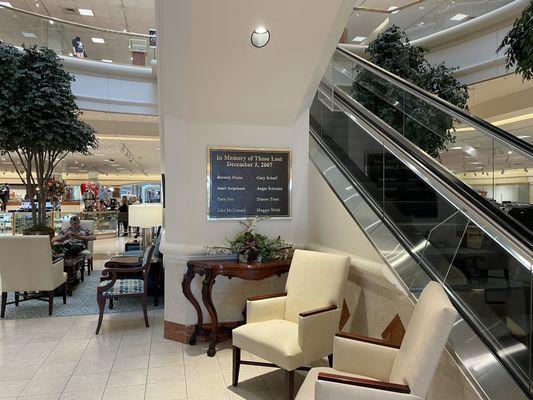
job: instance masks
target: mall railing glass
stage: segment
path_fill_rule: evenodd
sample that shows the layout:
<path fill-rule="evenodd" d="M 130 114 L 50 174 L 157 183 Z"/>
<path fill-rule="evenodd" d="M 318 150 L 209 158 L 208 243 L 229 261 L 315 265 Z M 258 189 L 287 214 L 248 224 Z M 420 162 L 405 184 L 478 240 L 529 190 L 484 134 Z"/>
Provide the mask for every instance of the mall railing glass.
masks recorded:
<path fill-rule="evenodd" d="M 84 44 L 86 58 L 91 60 L 141 66 L 149 66 L 152 60 L 156 58 L 155 48 L 155 35 L 141 34 L 99 28 L 46 16 L 12 7 L 0 6 L 0 41 L 17 46 L 30 46 L 34 45 L 47 47 L 54 50 L 58 55 L 69 57 L 76 57 L 72 41 L 78 36 Z"/>
<path fill-rule="evenodd" d="M 349 42 L 357 44 L 366 44 L 378 34 L 394 24 L 406 32 L 409 40 L 416 40 L 450 28 L 486 14 L 514 1 L 512 0 L 496 0 L 477 2 L 462 0 L 443 1 L 439 0 L 414 0 L 402 3 L 399 7 L 391 6 L 387 8 L 366 7 L 364 3 L 359 7 L 355 7 L 348 24 L 349 32 L 352 36 L 347 38 Z"/>
<path fill-rule="evenodd" d="M 521 397 L 490 397 L 495 398 L 528 398 L 531 392 L 532 284 L 533 236 L 529 225 L 509 214 L 493 199 L 487 199 L 491 191 L 480 194 L 469 185 L 468 174 L 483 169 L 492 193 L 497 192 L 497 174 L 501 175 L 502 162 L 507 172 L 510 168 L 524 172 L 531 163 L 531 145 L 427 94 L 365 61 L 342 51 L 337 51 L 311 108 L 310 123 L 316 155 L 311 157 L 339 198 L 388 263 L 402 279 L 407 288 L 416 293 L 425 281 L 419 274 L 442 282 L 467 324 L 476 334 L 481 346 L 487 345 L 491 354 L 480 354 L 467 360 L 470 367 L 497 391 L 498 379 L 487 379 L 489 369 L 500 363 L 506 367 L 504 376 L 510 376 L 522 387 Z M 429 155 L 418 147 L 443 132 L 439 125 L 457 120 L 465 130 L 444 148 Z M 320 151 L 331 161 L 321 164 Z M 509 162 L 507 155 L 520 157 Z M 462 172 L 463 163 L 468 170 Z"/>

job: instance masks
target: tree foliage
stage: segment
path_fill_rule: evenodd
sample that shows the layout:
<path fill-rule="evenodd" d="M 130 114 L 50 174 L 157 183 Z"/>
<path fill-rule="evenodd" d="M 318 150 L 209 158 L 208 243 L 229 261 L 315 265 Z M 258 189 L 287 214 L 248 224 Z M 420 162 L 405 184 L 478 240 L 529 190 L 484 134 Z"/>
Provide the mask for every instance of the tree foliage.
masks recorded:
<path fill-rule="evenodd" d="M 454 143 L 453 126 L 453 118 L 365 69 L 356 66 L 356 75 L 352 88 L 352 96 L 360 103 L 423 150 L 434 157 L 447 148 L 448 143 Z M 424 47 L 411 46 L 405 33 L 396 26 L 391 26 L 370 43 L 366 51 L 370 56 L 370 61 L 390 72 L 413 83 L 421 88 L 438 96 L 459 107 L 464 108 L 468 99 L 468 86 L 459 83 L 453 75 L 453 71 L 442 63 L 432 67 L 424 57 L 427 51 Z"/>
<path fill-rule="evenodd" d="M 520 18 L 515 21 L 511 30 L 507 33 L 497 51 L 498 51 L 508 46 L 505 52 L 506 60 L 506 68 L 507 70 L 516 65 L 515 74 L 521 75 L 524 80 L 528 80 L 533 79 L 533 0 L 524 10 Z"/>
<path fill-rule="evenodd" d="M 0 44 L 0 153 L 9 156 L 17 173 L 27 189 L 28 195 L 32 203 L 33 225 L 45 226 L 46 222 L 46 213 L 45 206 L 47 193 L 46 186 L 59 162 L 70 153 L 88 154 L 92 148 L 96 148 L 98 144 L 95 132 L 90 126 L 79 119 L 81 112 L 77 106 L 71 88 L 74 77 L 65 71 L 56 53 L 48 48 L 31 47 L 19 49 L 7 44 Z M 33 201 L 34 195 L 38 196 L 38 209 Z"/>

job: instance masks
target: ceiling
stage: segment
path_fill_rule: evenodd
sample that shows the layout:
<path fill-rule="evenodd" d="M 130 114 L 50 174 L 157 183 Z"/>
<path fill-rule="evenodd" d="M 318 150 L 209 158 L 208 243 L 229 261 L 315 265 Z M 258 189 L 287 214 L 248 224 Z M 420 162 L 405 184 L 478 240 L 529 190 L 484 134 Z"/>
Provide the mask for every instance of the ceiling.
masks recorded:
<path fill-rule="evenodd" d="M 348 43 L 367 44 L 388 27 L 393 24 L 400 26 L 406 32 L 409 39 L 414 40 L 453 26 L 463 23 L 493 10 L 513 1 L 511 0 L 427 0 L 393 13 L 379 13 L 360 10 L 353 13 L 347 25 Z M 398 7 L 414 2 L 412 0 L 387 1 L 383 0 L 360 0 L 355 2 L 356 6 L 367 8 L 377 8 L 386 10 L 393 6 Z M 465 16 L 460 16 L 461 20 L 451 20 L 460 13 Z M 351 41 L 356 37 L 360 37 L 360 41 Z"/>
<path fill-rule="evenodd" d="M 100 175 L 100 179 L 116 179 L 120 177 L 125 179 L 146 180 L 158 179 L 161 172 L 160 147 L 158 125 L 158 117 L 130 115 L 126 114 L 116 114 L 85 111 L 82 119 L 96 129 L 100 142 L 99 148 L 92 151 L 90 155 L 71 154 L 59 165 L 56 171 L 63 174 L 68 179 L 73 178 L 77 175 L 84 176 L 91 176 Z M 0 161 L 0 173 L 12 173 L 13 168 L 8 158 L 2 157 Z"/>
<path fill-rule="evenodd" d="M 154 0 L 8 0 L 14 7 L 66 20 L 103 28 L 132 32 L 148 34 L 148 28 L 155 28 L 155 15 Z M 95 16 L 81 16 L 77 9 L 91 9 Z"/>

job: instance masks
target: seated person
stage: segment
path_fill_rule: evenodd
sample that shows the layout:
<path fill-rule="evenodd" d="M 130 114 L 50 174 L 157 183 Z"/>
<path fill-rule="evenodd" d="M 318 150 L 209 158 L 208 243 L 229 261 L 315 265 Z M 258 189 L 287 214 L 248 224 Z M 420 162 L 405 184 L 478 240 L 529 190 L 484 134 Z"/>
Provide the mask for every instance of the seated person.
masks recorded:
<path fill-rule="evenodd" d="M 76 216 L 70 217 L 70 226 L 60 232 L 58 236 L 55 236 L 52 240 L 52 244 L 58 245 L 66 255 L 71 255 L 76 254 L 86 249 L 85 241 L 91 241 L 96 239 L 96 236 L 92 234 L 89 230 L 80 226 L 80 219 Z"/>

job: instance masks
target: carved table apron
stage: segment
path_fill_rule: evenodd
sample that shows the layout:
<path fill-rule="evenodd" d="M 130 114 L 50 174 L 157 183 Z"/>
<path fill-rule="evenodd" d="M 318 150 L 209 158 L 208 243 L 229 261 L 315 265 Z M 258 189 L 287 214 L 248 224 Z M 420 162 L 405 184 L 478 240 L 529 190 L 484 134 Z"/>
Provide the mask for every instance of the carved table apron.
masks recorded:
<path fill-rule="evenodd" d="M 260 280 L 274 276 L 280 276 L 289 271 L 290 263 L 291 259 L 249 264 L 239 262 L 235 259 L 229 260 L 192 260 L 187 262 L 187 271 L 184 275 L 182 283 L 182 289 L 185 296 L 191 303 L 195 309 L 197 314 L 197 323 L 193 333 L 189 340 L 189 344 L 194 345 L 196 342 L 196 338 L 201 332 L 205 332 L 203 325 L 203 317 L 201 308 L 199 303 L 192 293 L 191 288 L 191 283 L 195 275 L 204 276 L 202 287 L 202 299 L 211 319 L 211 338 L 207 354 L 211 357 L 216 354 L 216 346 L 219 340 L 219 333 L 220 329 L 217 312 L 212 300 L 212 290 L 216 277 L 220 275 L 229 278 L 237 278 L 245 280 Z"/>

